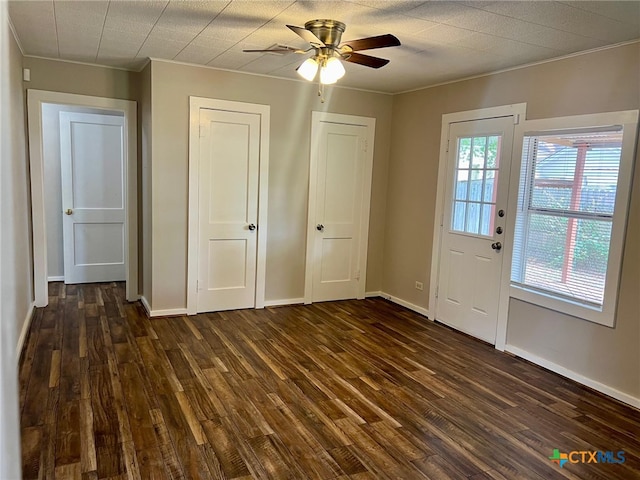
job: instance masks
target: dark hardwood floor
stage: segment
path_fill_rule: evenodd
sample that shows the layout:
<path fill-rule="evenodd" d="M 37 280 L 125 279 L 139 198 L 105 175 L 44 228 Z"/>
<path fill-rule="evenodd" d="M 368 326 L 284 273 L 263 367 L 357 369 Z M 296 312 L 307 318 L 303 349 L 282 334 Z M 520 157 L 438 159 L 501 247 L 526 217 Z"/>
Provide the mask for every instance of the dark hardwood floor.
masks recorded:
<path fill-rule="evenodd" d="M 640 478 L 640 412 L 524 361 L 495 351 L 492 347 L 430 321 L 381 299 L 203 314 L 197 316 L 148 319 L 140 305 L 125 303 L 122 283 L 69 286 L 50 284 L 50 306 L 36 311 L 20 365 L 23 473 L 25 478 L 142 479 L 184 478 L 365 479 L 491 479 L 625 479 Z M 565 453 L 573 451 L 625 451 L 623 464 L 567 463 L 561 468 L 549 459 L 555 449 Z"/>

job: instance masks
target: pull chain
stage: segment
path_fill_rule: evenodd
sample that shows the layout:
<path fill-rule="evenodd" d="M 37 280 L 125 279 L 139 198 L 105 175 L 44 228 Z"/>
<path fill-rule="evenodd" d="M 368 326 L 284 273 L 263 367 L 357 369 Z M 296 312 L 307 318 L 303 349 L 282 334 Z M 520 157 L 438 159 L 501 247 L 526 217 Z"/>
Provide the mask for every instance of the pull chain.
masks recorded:
<path fill-rule="evenodd" d="M 324 92 L 324 83 L 323 85 L 319 79 L 318 82 L 318 95 L 320 98 L 321 103 L 324 103 L 325 101 L 323 94 Z"/>

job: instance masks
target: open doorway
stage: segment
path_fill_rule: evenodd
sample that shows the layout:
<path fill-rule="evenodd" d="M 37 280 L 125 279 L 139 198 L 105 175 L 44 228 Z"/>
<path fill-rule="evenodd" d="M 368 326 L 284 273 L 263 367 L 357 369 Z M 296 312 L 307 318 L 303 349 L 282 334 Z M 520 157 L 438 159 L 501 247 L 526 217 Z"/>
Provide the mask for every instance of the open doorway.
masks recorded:
<path fill-rule="evenodd" d="M 31 171 L 34 253 L 34 286 L 36 307 L 48 304 L 48 281 L 63 281 L 67 283 L 78 283 L 125 280 L 127 299 L 131 301 L 138 299 L 137 225 L 137 174 L 136 103 L 128 101 L 33 90 L 28 90 L 28 118 Z"/>

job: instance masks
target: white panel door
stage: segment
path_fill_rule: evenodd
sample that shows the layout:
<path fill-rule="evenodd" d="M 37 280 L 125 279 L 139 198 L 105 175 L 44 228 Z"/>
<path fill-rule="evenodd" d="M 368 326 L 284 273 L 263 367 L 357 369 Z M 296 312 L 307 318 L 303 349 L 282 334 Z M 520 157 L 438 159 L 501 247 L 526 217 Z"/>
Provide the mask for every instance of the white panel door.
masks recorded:
<path fill-rule="evenodd" d="M 124 116 L 60 112 L 60 144 L 61 152 L 64 265 L 65 284 L 79 283 L 121 281 L 126 279 L 125 262 L 125 171 Z"/>
<path fill-rule="evenodd" d="M 435 318 L 440 321 L 459 330 L 491 343 L 495 344 L 501 279 L 502 257 L 510 162 L 514 124 L 513 117 L 509 117 L 454 123 L 450 125 L 448 161 L 440 257 L 440 265 Z"/>
<path fill-rule="evenodd" d="M 314 143 L 318 145 L 317 160 L 315 223 L 314 255 L 312 281 L 312 301 L 321 301 L 357 298 L 360 276 L 360 256 L 361 230 L 365 165 L 367 127 L 337 123 L 321 122 L 317 133 L 318 137 Z"/>
<path fill-rule="evenodd" d="M 256 114 L 204 109 L 200 109 L 199 210 L 199 233 L 197 305 L 198 312 L 248 308 L 255 307 L 259 168 L 260 162 L 260 115 Z"/>

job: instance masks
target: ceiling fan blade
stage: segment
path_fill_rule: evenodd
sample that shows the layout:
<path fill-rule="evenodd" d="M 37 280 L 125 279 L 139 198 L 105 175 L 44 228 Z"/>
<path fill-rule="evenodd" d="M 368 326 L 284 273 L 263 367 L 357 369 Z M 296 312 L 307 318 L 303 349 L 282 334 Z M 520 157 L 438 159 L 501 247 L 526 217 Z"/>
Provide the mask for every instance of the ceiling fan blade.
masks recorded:
<path fill-rule="evenodd" d="M 325 45 L 317 36 L 310 31 L 302 27 L 295 26 L 291 25 L 286 26 L 303 39 L 315 47 L 324 47 Z"/>
<path fill-rule="evenodd" d="M 353 51 L 358 51 L 372 49 L 383 48 L 402 45 L 398 38 L 391 34 L 384 34 L 386 35 L 375 36 L 344 42 L 341 46 L 341 48 L 345 46 L 349 47 Z"/>
<path fill-rule="evenodd" d="M 343 55 L 343 59 L 348 62 L 355 63 L 369 67 L 374 68 L 380 68 L 388 64 L 390 60 L 377 57 L 356 53 L 348 53 Z"/>

